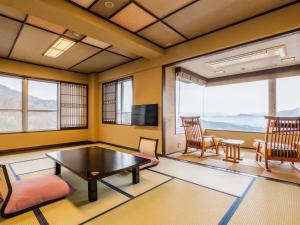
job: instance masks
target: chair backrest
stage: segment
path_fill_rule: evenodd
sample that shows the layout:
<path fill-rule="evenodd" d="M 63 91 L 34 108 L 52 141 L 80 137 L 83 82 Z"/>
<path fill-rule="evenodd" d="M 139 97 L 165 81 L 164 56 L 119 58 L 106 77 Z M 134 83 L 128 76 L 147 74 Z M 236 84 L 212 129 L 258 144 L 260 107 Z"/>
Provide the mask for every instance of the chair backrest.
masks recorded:
<path fill-rule="evenodd" d="M 183 127 L 184 127 L 186 139 L 187 143 L 192 142 L 202 142 L 203 132 L 201 125 L 200 118 L 199 116 L 197 117 L 181 117 Z"/>
<path fill-rule="evenodd" d="M 157 156 L 158 140 L 158 139 L 147 138 L 145 137 L 140 137 L 139 146 L 138 148 L 140 152 L 148 155 L 151 156 L 158 158 Z"/>
<path fill-rule="evenodd" d="M 279 117 L 267 116 L 268 122 L 265 140 L 270 145 L 272 149 L 289 150 L 296 150 L 296 145 L 298 145 L 300 140 L 300 117 Z"/>

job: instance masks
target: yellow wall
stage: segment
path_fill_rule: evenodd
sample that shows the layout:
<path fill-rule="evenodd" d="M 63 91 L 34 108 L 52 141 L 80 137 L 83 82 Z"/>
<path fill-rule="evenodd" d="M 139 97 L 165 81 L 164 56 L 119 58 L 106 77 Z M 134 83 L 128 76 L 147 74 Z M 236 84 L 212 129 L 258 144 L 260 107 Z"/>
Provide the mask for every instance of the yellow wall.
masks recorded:
<path fill-rule="evenodd" d="M 99 140 L 101 141 L 134 148 L 138 148 L 139 137 L 143 136 L 151 138 L 159 138 L 159 143 L 158 152 L 161 153 L 162 149 L 162 67 L 158 67 L 144 71 L 128 75 L 133 75 L 133 100 L 133 104 L 159 104 L 159 126 L 155 127 L 133 126 L 123 125 L 119 125 L 103 124 L 100 121 L 99 134 Z M 102 82 L 109 80 L 120 78 L 117 76 L 113 77 L 107 76 L 108 77 L 103 76 L 99 78 L 100 96 L 102 92 Z M 102 110 L 100 110 L 101 120 L 102 122 Z"/>
<path fill-rule="evenodd" d="M 5 134 L 0 134 L 0 150 L 23 148 L 37 146 L 57 144 L 72 142 L 85 141 L 89 140 L 89 129 L 80 129 L 78 130 L 69 130 L 59 131 L 39 132 L 23 133 Z M 10 60 L 0 59 L 0 73 L 3 72 L 21 75 L 24 75 L 36 78 L 50 79 L 57 80 L 73 82 L 87 84 L 91 84 L 92 80 L 89 81 L 89 76 L 77 73 L 74 73 L 35 65 L 12 61 Z"/>

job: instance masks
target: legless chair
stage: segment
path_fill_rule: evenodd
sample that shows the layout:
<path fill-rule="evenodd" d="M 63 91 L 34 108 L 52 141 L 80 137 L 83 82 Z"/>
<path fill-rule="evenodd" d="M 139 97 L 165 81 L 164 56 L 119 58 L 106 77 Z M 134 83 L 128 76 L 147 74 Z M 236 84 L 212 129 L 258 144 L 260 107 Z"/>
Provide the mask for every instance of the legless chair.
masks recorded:
<path fill-rule="evenodd" d="M 197 117 L 181 117 L 183 126 L 185 131 L 186 141 L 186 145 L 185 150 L 183 154 L 185 154 L 188 152 L 188 148 L 193 148 L 200 149 L 201 151 L 201 157 L 203 157 L 204 153 L 207 149 L 214 149 L 216 150 L 216 154 L 218 154 L 218 149 L 220 141 L 224 139 L 213 137 L 215 136 L 204 136 L 204 134 L 201 125 L 200 118 L 199 116 Z"/>
<path fill-rule="evenodd" d="M 140 137 L 139 146 L 138 148 L 139 152 L 133 153 L 136 156 L 148 159 L 152 160 L 151 161 L 151 162 L 144 165 L 140 166 L 140 169 L 144 169 L 152 167 L 157 165 L 158 163 L 159 165 L 159 160 L 157 155 L 158 139 L 147 138 L 145 137 Z"/>
<path fill-rule="evenodd" d="M 1 198 L 3 202 L 1 209 L 1 216 L 4 218 L 9 218 L 29 211 L 35 209 L 63 198 L 67 195 L 73 192 L 74 190 L 70 185 L 59 177 L 54 175 L 50 176 L 46 176 L 40 177 L 17 181 L 11 183 L 8 175 L 7 170 L 5 165 L 0 165 L 0 188 Z"/>
<path fill-rule="evenodd" d="M 254 140 L 254 147 L 256 147 L 256 161 L 261 161 L 263 155 L 264 156 L 265 162 L 265 166 L 266 170 L 270 171 L 268 164 L 268 160 L 286 161 L 294 163 L 295 162 L 300 162 L 300 117 L 275 117 L 269 116 L 265 118 L 268 119 L 268 123 L 264 141 L 260 140 Z"/>

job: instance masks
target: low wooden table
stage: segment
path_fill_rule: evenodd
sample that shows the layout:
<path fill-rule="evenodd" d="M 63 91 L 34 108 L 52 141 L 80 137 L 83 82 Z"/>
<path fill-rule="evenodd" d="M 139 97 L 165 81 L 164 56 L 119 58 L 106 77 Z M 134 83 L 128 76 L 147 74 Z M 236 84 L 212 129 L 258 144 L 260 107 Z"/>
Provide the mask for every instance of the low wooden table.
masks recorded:
<path fill-rule="evenodd" d="M 61 166 L 63 166 L 75 174 L 87 181 L 88 185 L 88 198 L 90 202 L 97 201 L 97 181 L 103 178 L 125 171 L 132 170 L 132 183 L 135 184 L 139 183 L 140 176 L 139 173 L 139 166 L 150 162 L 150 160 L 139 157 L 129 154 L 115 151 L 99 147 L 85 147 L 87 148 L 82 148 L 62 151 L 52 152 L 45 154 L 50 158 L 56 162 L 55 174 L 57 175 L 61 174 Z"/>
<path fill-rule="evenodd" d="M 224 161 L 235 162 L 233 163 L 238 163 L 239 160 L 243 160 L 240 157 L 240 145 L 244 143 L 244 141 L 242 140 L 230 139 L 226 139 L 221 142 L 224 148 L 225 145 L 225 153 L 226 155 Z"/>

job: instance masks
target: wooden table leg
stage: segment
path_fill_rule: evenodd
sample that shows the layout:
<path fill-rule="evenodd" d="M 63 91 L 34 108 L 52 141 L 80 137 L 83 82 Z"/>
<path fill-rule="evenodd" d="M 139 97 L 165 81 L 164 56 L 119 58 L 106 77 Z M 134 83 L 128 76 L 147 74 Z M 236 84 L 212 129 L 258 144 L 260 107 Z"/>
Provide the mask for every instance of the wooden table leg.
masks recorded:
<path fill-rule="evenodd" d="M 234 154 L 233 158 L 233 162 L 237 162 L 236 157 L 236 152 L 237 150 L 236 145 L 233 145 L 233 156 Z"/>
<path fill-rule="evenodd" d="M 238 145 L 238 160 L 242 160 L 240 157 L 240 145 Z"/>
<path fill-rule="evenodd" d="M 224 159 L 228 160 L 228 146 L 226 144 L 225 149 L 226 153 L 225 151 L 226 158 Z"/>
<path fill-rule="evenodd" d="M 132 183 L 135 184 L 139 183 L 140 179 L 139 168 L 139 166 L 138 166 L 132 169 Z"/>
<path fill-rule="evenodd" d="M 97 181 L 96 179 L 94 180 L 88 181 L 88 198 L 90 202 L 93 202 L 97 200 L 98 199 L 97 192 Z"/>
<path fill-rule="evenodd" d="M 55 165 L 55 175 L 60 175 L 61 173 L 61 165 L 60 164 L 56 162 Z"/>

